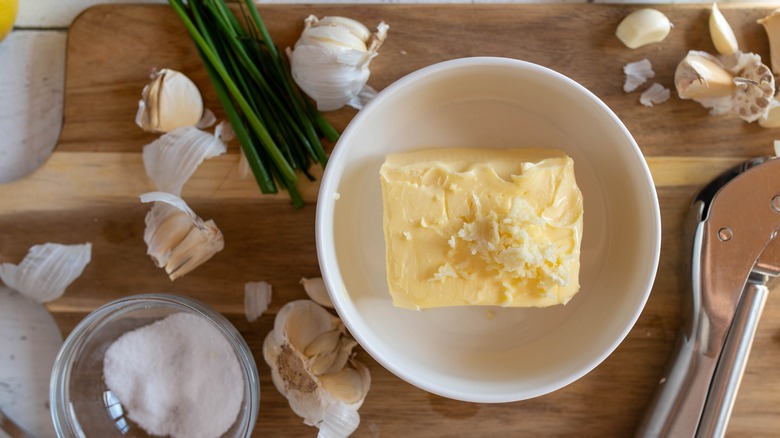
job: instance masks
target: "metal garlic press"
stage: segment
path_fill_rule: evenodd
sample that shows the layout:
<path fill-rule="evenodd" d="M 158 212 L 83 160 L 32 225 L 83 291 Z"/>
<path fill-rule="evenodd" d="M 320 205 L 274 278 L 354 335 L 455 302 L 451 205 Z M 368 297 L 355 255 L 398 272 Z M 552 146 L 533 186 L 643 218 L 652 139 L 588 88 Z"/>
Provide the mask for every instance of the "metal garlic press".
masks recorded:
<path fill-rule="evenodd" d="M 670 361 L 637 432 L 637 437 L 722 437 L 725 432 L 757 327 L 768 294 L 767 281 L 780 275 L 780 239 L 776 239 L 780 225 L 780 159 L 775 157 L 753 159 L 725 173 L 705 187 L 694 199 L 685 227 L 685 241 L 689 245 L 690 293 L 685 293 L 683 300 L 683 325 Z"/>

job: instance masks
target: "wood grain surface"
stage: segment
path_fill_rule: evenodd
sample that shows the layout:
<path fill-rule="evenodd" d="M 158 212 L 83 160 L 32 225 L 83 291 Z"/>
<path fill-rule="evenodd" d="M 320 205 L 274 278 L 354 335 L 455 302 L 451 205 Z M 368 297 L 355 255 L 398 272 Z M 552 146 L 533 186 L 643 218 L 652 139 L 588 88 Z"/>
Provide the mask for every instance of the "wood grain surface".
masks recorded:
<path fill-rule="evenodd" d="M 665 42 L 634 50 L 627 49 L 612 35 L 620 19 L 637 6 L 599 5 L 290 5 L 261 7 L 261 12 L 279 46 L 291 46 L 301 31 L 303 18 L 310 14 L 351 16 L 371 26 L 384 19 L 391 26 L 388 41 L 372 65 L 371 85 L 380 90 L 407 73 L 439 61 L 466 56 L 506 56 L 548 66 L 578 81 L 607 103 L 625 123 L 647 158 L 658 188 L 662 211 L 663 236 L 661 260 L 653 292 L 637 324 L 617 350 L 591 373 L 565 388 L 537 399 L 497 405 L 456 402 L 426 393 L 393 376 L 362 351 L 358 355 L 371 369 L 374 384 L 360 413 L 363 421 L 355 436 L 475 436 L 631 436 L 664 367 L 680 324 L 681 269 L 681 224 L 697 188 L 723 170 L 748 157 L 772 154 L 772 142 L 780 133 L 735 119 L 710 117 L 697 103 L 673 99 L 650 109 L 638 104 L 639 93 L 623 93 L 623 64 L 648 58 L 656 69 L 655 80 L 671 88 L 675 66 L 689 49 L 713 51 L 707 28 L 708 6 L 658 6 L 676 25 Z M 316 433 L 295 416 L 272 385 L 267 365 L 262 361 L 261 344 L 280 306 L 291 300 L 306 297 L 297 280 L 319 275 L 314 238 L 316 183 L 302 188 L 309 205 L 296 211 L 283 196 L 261 196 L 251 181 L 237 178 L 237 144 L 231 144 L 227 155 L 204 163 L 182 194 L 204 219 L 214 219 L 225 235 L 226 249 L 192 273 L 172 284 L 144 253 L 143 218 L 147 210 L 136 197 L 151 188 L 140 161 L 141 147 L 156 138 L 137 129 L 133 121 L 140 92 L 152 67 L 167 67 L 182 71 L 199 84 L 209 107 L 222 114 L 193 45 L 173 13 L 166 6 L 112 6 L 93 7 L 77 19 L 69 31 L 63 129 L 55 154 L 43 168 L 26 179 L 0 186 L 0 261 L 19 261 L 33 244 L 51 241 L 66 243 L 93 242 L 93 261 L 63 297 L 49 305 L 66 334 L 92 309 L 127 294 L 164 291 L 190 296 L 209 304 L 230 318 L 253 349 L 261 375 L 261 410 L 254 436 L 312 436 Z M 780 342 L 780 300 L 768 299 L 729 428 L 729 436 L 776 436 L 780 427 L 780 369 L 776 364 Z M 767 14 L 771 7 L 722 6 L 723 15 L 732 23 L 742 48 L 769 57 L 766 36 L 755 20 Z M 268 313 L 255 324 L 243 320 L 243 283 L 262 279 L 274 285 L 274 299 Z M 326 115 L 341 130 L 356 112 L 348 108 Z"/>

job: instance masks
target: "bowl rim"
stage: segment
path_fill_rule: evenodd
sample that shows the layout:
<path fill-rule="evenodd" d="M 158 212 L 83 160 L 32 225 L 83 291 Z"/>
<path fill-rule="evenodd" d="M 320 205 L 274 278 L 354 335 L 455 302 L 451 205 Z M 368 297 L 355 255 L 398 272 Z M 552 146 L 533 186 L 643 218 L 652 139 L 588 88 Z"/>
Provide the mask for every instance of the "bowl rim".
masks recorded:
<path fill-rule="evenodd" d="M 178 295 L 163 293 L 147 293 L 123 297 L 109 302 L 94 310 L 78 323 L 65 340 L 56 357 L 52 370 L 49 388 L 49 401 L 51 409 L 51 416 L 57 436 L 64 437 L 84 436 L 78 421 L 73 421 L 71 409 L 65 405 L 69 399 L 69 384 L 72 363 L 84 347 L 92 328 L 104 322 L 106 318 L 120 312 L 124 313 L 145 308 L 152 304 L 162 304 L 168 307 L 190 312 L 206 319 L 222 334 L 235 352 L 245 380 L 245 388 L 249 392 L 248 406 L 250 415 L 241 433 L 244 438 L 250 438 L 259 415 L 260 399 L 260 384 L 259 375 L 254 357 L 247 343 L 230 321 L 214 309 L 194 299 Z"/>
<path fill-rule="evenodd" d="M 337 144 L 349 141 L 360 123 L 369 117 L 382 103 L 408 84 L 428 76 L 433 76 L 450 70 L 480 66 L 489 67 L 509 67 L 538 72 L 565 84 L 597 105 L 604 115 L 608 116 L 612 124 L 625 139 L 641 173 L 641 182 L 653 213 L 652 224 L 652 264 L 646 272 L 647 276 L 641 282 L 645 285 L 639 304 L 629 319 L 630 323 L 617 333 L 609 347 L 596 356 L 588 365 L 550 384 L 531 390 L 494 394 L 475 393 L 433 384 L 419 378 L 383 355 L 367 342 L 364 336 L 356 327 L 345 307 L 346 298 L 339 292 L 343 283 L 335 252 L 335 241 L 333 234 L 335 200 L 333 196 L 337 191 L 344 169 L 327 165 L 323 175 L 316 206 L 315 232 L 317 253 L 323 279 L 335 309 L 352 335 L 370 356 L 399 378 L 419 388 L 438 395 L 462 401 L 482 403 L 498 403 L 513 402 L 541 396 L 562 388 L 583 377 L 603 362 L 622 342 L 636 323 L 646 304 L 656 277 L 660 258 L 662 228 L 658 196 L 649 167 L 636 141 L 620 119 L 598 96 L 574 80 L 552 69 L 531 62 L 505 57 L 485 57 L 481 56 L 452 59 L 433 64 L 410 73 L 396 81 L 383 90 L 358 113 L 347 126 L 333 150 L 328 163 L 338 163 L 347 152 Z"/>

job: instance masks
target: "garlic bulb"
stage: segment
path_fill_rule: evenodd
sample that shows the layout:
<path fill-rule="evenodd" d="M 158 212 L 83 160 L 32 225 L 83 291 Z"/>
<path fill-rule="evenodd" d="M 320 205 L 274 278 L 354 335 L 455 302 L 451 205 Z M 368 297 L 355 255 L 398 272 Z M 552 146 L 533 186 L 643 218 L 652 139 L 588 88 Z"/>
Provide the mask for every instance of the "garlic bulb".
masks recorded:
<path fill-rule="evenodd" d="M 711 13 L 709 20 L 709 29 L 712 40 L 717 52 L 723 55 L 730 55 L 734 53 L 738 50 L 738 45 L 735 34 L 723 15 L 720 11 L 715 3 L 713 3 Z"/>
<path fill-rule="evenodd" d="M 651 63 L 648 59 L 643 59 L 643 60 L 626 64 L 623 69 L 626 78 L 623 89 L 627 93 L 631 92 L 635 90 L 649 79 L 655 76 L 655 72 L 653 71 Z"/>
<path fill-rule="evenodd" d="M 712 115 L 734 114 L 748 122 L 756 121 L 767 114 L 774 91 L 774 78 L 768 67 L 761 63 L 761 57 L 752 53 L 735 52 L 734 54 L 717 58 L 705 52 L 690 51 L 677 67 L 675 74 L 675 85 L 680 99 L 693 99 L 709 109 Z"/>
<path fill-rule="evenodd" d="M 213 123 L 213 114 L 204 110 L 202 97 L 196 85 L 185 75 L 177 71 L 169 69 L 162 69 L 151 73 L 151 83 L 144 87 L 136 118 L 136 124 L 146 131 L 161 133 L 169 132 L 181 127 L 198 125 L 204 119 L 203 124 Z"/>
<path fill-rule="evenodd" d="M 166 192 L 179 196 L 184 185 L 202 162 L 206 159 L 220 155 L 226 152 L 226 146 L 220 138 L 219 133 L 213 135 L 191 126 L 184 126 L 166 134 L 143 148 L 143 161 L 147 175 L 154 183 L 158 191 Z"/>
<path fill-rule="evenodd" d="M 305 424 L 320 428 L 320 436 L 347 437 L 359 426 L 358 410 L 366 397 L 371 381 L 368 369 L 354 359 L 352 350 L 357 344 L 347 334 L 343 322 L 309 299 L 289 302 L 280 309 L 275 320 L 274 328 L 267 336 L 263 345 L 263 355 L 272 372 L 272 379 L 278 391 L 287 398 L 292 410 L 304 419 Z"/>
<path fill-rule="evenodd" d="M 370 75 L 369 64 L 386 38 L 389 26 L 383 22 L 378 25 L 376 33 L 372 34 L 363 24 L 345 17 L 325 17 L 321 20 L 312 15 L 305 19 L 305 28 L 292 51 L 288 51 L 293 79 L 306 94 L 316 101 L 318 109 L 322 111 L 335 110 L 347 105 L 360 109 L 377 93 L 366 84 Z"/>
<path fill-rule="evenodd" d="M 204 221 L 192 211 L 182 199 L 172 194 L 161 192 L 152 192 L 141 195 L 140 200 L 145 203 L 154 202 L 153 207 L 146 216 L 146 228 L 144 234 L 144 240 L 147 245 L 147 254 L 151 256 L 158 267 L 164 267 L 170 279 L 174 280 L 192 271 L 224 248 L 224 240 L 221 232 L 217 227 L 213 220 Z"/>
<path fill-rule="evenodd" d="M 647 8 L 637 10 L 627 15 L 619 24 L 616 30 L 616 35 L 620 41 L 624 43 L 629 49 L 635 49 L 648 44 L 660 42 L 668 35 L 673 25 L 663 13 L 654 9 Z"/>
<path fill-rule="evenodd" d="M 300 283 L 311 300 L 322 306 L 333 309 L 334 307 L 327 290 L 324 281 L 320 276 L 315 278 L 301 278 Z"/>
<path fill-rule="evenodd" d="M 780 74 L 780 9 L 776 9 L 767 16 L 760 19 L 757 22 L 763 26 L 767 34 L 770 48 L 770 58 L 772 71 L 776 74 Z"/>
<path fill-rule="evenodd" d="M 17 291 L 28 298 L 40 303 L 50 302 L 62 296 L 69 285 L 81 275 L 86 266 L 91 260 L 91 243 L 72 245 L 65 245 L 53 243 L 33 246 L 19 265 L 8 263 L 0 264 L 0 278 L 9 287 Z"/>
<path fill-rule="evenodd" d="M 266 282 L 263 281 L 259 282 L 251 282 L 245 283 L 244 290 L 244 305 L 245 315 L 248 322 L 252 322 L 258 319 L 268 308 L 271 301 L 272 293 L 272 285 Z"/>

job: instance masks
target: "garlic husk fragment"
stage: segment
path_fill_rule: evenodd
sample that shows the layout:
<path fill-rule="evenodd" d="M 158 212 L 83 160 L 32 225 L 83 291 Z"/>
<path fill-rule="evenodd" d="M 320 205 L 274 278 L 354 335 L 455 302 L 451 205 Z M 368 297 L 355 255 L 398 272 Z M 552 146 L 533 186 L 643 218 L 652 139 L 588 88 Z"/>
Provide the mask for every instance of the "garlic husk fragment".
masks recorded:
<path fill-rule="evenodd" d="M 767 128 L 776 128 L 780 127 L 780 101 L 777 100 L 777 98 L 773 98 L 770 103 L 767 113 L 765 115 L 758 119 L 757 123 L 762 127 Z"/>
<path fill-rule="evenodd" d="M 646 45 L 663 41 L 670 32 L 672 25 L 668 18 L 661 12 L 654 9 L 647 8 L 637 10 L 629 14 L 621 21 L 616 30 L 616 35 L 629 49 L 635 49 Z"/>
<path fill-rule="evenodd" d="M 762 64 L 760 56 L 752 53 L 737 52 L 732 55 L 716 57 L 705 52 L 690 51 L 678 65 L 675 75 L 675 85 L 680 99 L 692 99 L 709 109 L 712 115 L 734 114 L 748 122 L 756 121 L 768 112 L 769 105 L 774 93 L 774 78 L 768 67 Z"/>
<path fill-rule="evenodd" d="M 225 153 L 227 149 L 225 144 L 221 139 L 221 129 L 218 128 L 217 133 L 213 135 L 191 126 L 185 126 L 168 133 L 143 148 L 143 160 L 147 175 L 154 183 L 158 191 L 167 192 L 177 196 L 181 195 L 182 188 L 203 161 Z"/>
<path fill-rule="evenodd" d="M 204 109 L 202 97 L 196 85 L 185 75 L 177 71 L 169 69 L 161 69 L 152 73 L 151 77 L 152 81 L 144 87 L 136 118 L 136 124 L 146 131 L 158 133 L 166 133 L 181 127 L 198 125 L 204 117 Z M 210 114 L 206 113 L 207 119 Z"/>
<path fill-rule="evenodd" d="M 773 143 L 773 148 L 775 156 L 780 156 L 780 140 L 774 140 Z"/>
<path fill-rule="evenodd" d="M 378 54 L 378 50 L 386 38 L 389 26 L 383 22 L 378 25 L 376 32 L 372 34 L 365 26 L 354 20 L 343 17 L 325 17 L 321 20 L 312 15 L 305 19 L 305 28 L 292 51 L 288 50 L 293 78 L 298 86 L 309 96 L 316 101 L 318 109 L 322 111 L 335 110 L 347 105 L 360 109 L 376 95 L 375 91 L 366 85 L 370 75 L 369 63 Z"/>
<path fill-rule="evenodd" d="M 323 279 L 319 276 L 314 278 L 301 278 L 300 283 L 311 300 L 327 308 L 334 308 Z"/>
<path fill-rule="evenodd" d="M 651 63 L 648 59 L 643 59 L 643 60 L 626 64 L 623 69 L 626 78 L 623 89 L 627 93 L 631 92 L 635 90 L 649 79 L 655 76 L 655 72 L 653 71 Z"/>
<path fill-rule="evenodd" d="M 268 308 L 271 301 L 272 293 L 272 285 L 266 282 L 263 281 L 259 282 L 249 282 L 244 285 L 244 308 L 247 321 L 252 322 L 258 319 Z"/>
<path fill-rule="evenodd" d="M 663 103 L 669 99 L 671 94 L 669 89 L 658 83 L 654 83 L 640 95 L 640 103 L 645 106 L 651 107 L 657 104 Z"/>
<path fill-rule="evenodd" d="M 221 232 L 217 227 L 213 220 L 204 221 L 192 211 L 182 199 L 169 193 L 159 192 L 152 192 L 141 195 L 141 203 L 154 202 L 153 207 L 146 216 L 146 228 L 144 234 L 144 240 L 147 245 L 147 254 L 151 256 L 158 267 L 164 267 L 167 274 L 172 281 L 190 272 L 202 264 L 224 248 L 224 240 Z"/>
<path fill-rule="evenodd" d="M 87 265 L 91 260 L 91 243 L 72 245 L 65 245 L 53 243 L 32 246 L 28 253 L 19 265 L 8 263 L 0 264 L 0 279 L 9 287 L 17 291 L 28 298 L 40 303 L 50 302 L 62 296 L 69 285 L 80 276 Z"/>
<path fill-rule="evenodd" d="M 738 45 L 736 37 L 731 27 L 715 3 L 713 3 L 709 21 L 709 30 L 714 46 L 719 53 L 723 55 L 730 55 L 738 51 Z"/>
<path fill-rule="evenodd" d="M 765 17 L 756 21 L 763 26 L 767 34 L 770 48 L 770 58 L 772 71 L 776 74 L 780 74 L 780 9 L 777 9 Z"/>
<path fill-rule="evenodd" d="M 357 344 L 347 334 L 342 321 L 317 304 L 308 300 L 297 300 L 289 303 L 282 307 L 276 317 L 273 330 L 267 335 L 263 345 L 263 355 L 272 372 L 272 379 L 278 391 L 287 398 L 292 410 L 303 419 L 305 424 L 318 427 L 325 436 L 347 437 L 359 426 L 358 410 L 363 403 L 371 383 L 370 373 L 366 367 L 355 360 L 353 350 Z"/>

